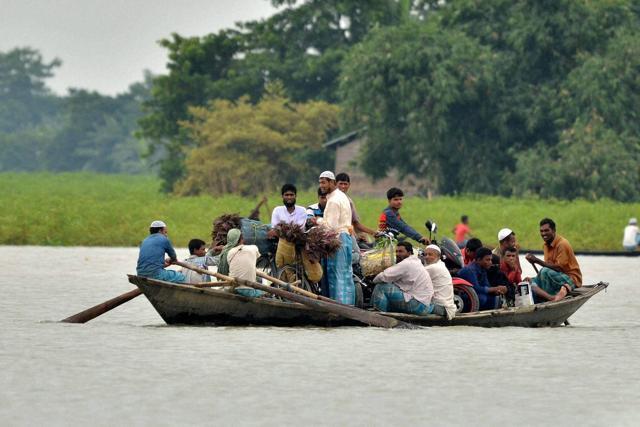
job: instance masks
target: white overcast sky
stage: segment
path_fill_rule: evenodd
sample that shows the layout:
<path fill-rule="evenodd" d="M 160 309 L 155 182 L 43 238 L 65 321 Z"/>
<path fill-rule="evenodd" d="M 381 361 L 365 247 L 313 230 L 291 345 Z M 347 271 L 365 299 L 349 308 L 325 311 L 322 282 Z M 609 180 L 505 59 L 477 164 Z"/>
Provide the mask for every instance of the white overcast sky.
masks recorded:
<path fill-rule="evenodd" d="M 166 50 L 160 47 L 157 42 L 175 32 L 185 36 L 200 36 L 235 26 L 235 22 L 264 18 L 276 12 L 268 1 L 264 0 L 0 0 L 0 51 L 5 52 L 16 47 L 31 47 L 40 51 L 47 62 L 56 57 L 62 60 L 62 66 L 56 69 L 54 77 L 46 82 L 57 94 L 65 94 L 69 87 L 96 90 L 104 94 L 112 95 L 126 91 L 130 83 L 143 80 L 143 70 L 147 69 L 157 74 L 165 72 Z"/>

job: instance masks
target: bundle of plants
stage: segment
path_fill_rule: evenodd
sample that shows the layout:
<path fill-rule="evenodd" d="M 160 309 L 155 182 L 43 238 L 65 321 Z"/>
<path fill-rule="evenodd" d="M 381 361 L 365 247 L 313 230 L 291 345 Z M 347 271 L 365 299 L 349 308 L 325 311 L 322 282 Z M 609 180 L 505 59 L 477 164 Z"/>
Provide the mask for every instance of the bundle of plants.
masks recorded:
<path fill-rule="evenodd" d="M 228 231 L 234 228 L 241 229 L 241 218 L 238 214 L 234 213 L 235 214 L 224 214 L 214 219 L 213 223 L 213 227 L 211 235 L 214 246 L 218 245 L 222 245 L 226 244 L 227 240 L 227 235 Z"/>
<path fill-rule="evenodd" d="M 299 247 L 304 247 L 306 243 L 306 236 L 304 228 L 296 224 L 280 223 L 275 227 L 278 237 L 287 241 L 294 244 Z"/>
<path fill-rule="evenodd" d="M 312 261 L 318 261 L 324 257 L 329 257 L 336 253 L 341 246 L 341 242 L 339 237 L 339 233 L 328 227 L 321 226 L 317 226 L 310 229 L 306 234 L 306 241 L 305 250 Z"/>

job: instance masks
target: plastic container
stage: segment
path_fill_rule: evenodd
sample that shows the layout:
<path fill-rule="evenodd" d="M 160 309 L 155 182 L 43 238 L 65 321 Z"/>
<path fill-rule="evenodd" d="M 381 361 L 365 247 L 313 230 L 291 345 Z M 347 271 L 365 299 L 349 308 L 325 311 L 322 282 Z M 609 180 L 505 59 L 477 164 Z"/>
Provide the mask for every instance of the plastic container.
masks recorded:
<path fill-rule="evenodd" d="M 532 290 L 530 283 L 526 281 L 516 284 L 515 303 L 516 307 L 533 305 L 534 303 L 533 299 Z"/>

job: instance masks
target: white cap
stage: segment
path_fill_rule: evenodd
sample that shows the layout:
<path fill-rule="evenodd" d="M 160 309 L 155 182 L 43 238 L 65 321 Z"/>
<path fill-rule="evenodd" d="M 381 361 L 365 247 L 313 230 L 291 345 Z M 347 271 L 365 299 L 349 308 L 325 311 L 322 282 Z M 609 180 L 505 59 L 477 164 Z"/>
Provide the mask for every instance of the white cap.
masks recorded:
<path fill-rule="evenodd" d="M 637 218 L 633 217 L 635 218 L 630 218 L 629 223 L 630 225 L 634 225 L 637 224 Z"/>
<path fill-rule="evenodd" d="M 426 246 L 425 250 L 427 249 L 431 249 L 437 251 L 438 253 L 442 253 L 441 252 L 440 248 L 437 245 L 431 244 L 427 246 Z"/>
<path fill-rule="evenodd" d="M 335 176 L 333 172 L 328 170 L 323 172 L 322 172 L 319 177 L 319 179 L 321 178 L 325 178 L 331 180 L 335 180 Z"/>
<path fill-rule="evenodd" d="M 166 226 L 166 225 L 163 221 L 157 220 L 156 220 L 151 223 L 150 228 L 165 228 Z"/>
<path fill-rule="evenodd" d="M 498 241 L 501 241 L 508 237 L 509 235 L 513 233 L 513 232 L 511 229 L 507 228 L 502 228 L 498 233 Z"/>

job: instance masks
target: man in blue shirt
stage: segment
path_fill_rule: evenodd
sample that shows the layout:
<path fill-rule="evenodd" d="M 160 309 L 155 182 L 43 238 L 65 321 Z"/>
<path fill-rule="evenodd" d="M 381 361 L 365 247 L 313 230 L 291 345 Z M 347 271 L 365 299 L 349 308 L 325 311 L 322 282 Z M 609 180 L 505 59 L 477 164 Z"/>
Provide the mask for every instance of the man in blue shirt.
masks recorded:
<path fill-rule="evenodd" d="M 186 277 L 182 273 L 171 270 L 164 269 L 177 260 L 176 252 L 167 236 L 168 233 L 166 225 L 163 221 L 153 221 L 150 226 L 149 230 L 150 234 L 141 244 L 137 265 L 137 275 L 170 282 L 181 283 L 186 282 Z M 165 253 L 170 257 L 165 260 Z"/>
<path fill-rule="evenodd" d="M 479 299 L 480 305 L 480 310 L 494 309 L 498 307 L 499 300 L 498 295 L 503 295 L 507 293 L 507 286 L 491 286 L 488 280 L 487 272 L 492 265 L 492 253 L 490 249 L 481 246 L 476 252 L 475 260 L 458 272 L 458 276 L 472 284 L 475 291 Z"/>
<path fill-rule="evenodd" d="M 379 218 L 379 231 L 387 231 L 387 229 L 393 229 L 395 234 L 401 233 L 414 240 L 420 243 L 429 244 L 430 240 L 426 237 L 423 236 L 411 227 L 400 217 L 399 211 L 403 204 L 404 193 L 401 189 L 393 187 L 387 191 L 387 198 L 389 203 L 388 207 L 384 209 Z"/>

